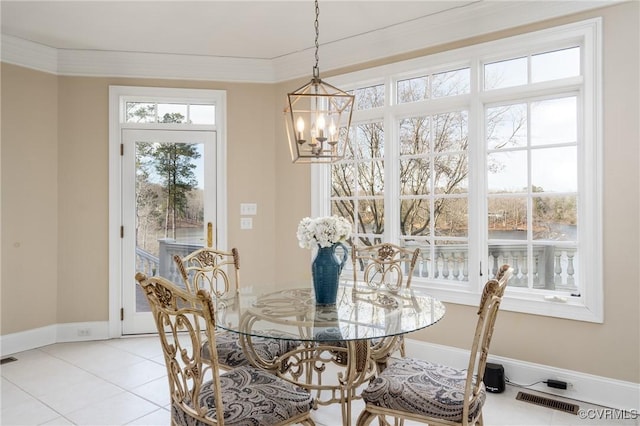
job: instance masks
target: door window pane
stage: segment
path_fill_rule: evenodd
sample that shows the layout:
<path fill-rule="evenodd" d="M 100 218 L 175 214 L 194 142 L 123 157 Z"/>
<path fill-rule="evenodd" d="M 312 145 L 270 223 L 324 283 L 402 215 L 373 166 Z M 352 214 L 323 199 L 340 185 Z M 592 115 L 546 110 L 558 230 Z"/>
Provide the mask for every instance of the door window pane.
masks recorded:
<path fill-rule="evenodd" d="M 216 124 L 215 121 L 215 105 L 190 105 L 189 112 L 189 119 L 192 124 L 205 124 L 212 125 Z"/>
<path fill-rule="evenodd" d="M 157 119 L 156 115 L 157 109 L 157 104 L 153 103 L 135 102 L 126 102 L 126 107 L 125 118 L 127 123 L 154 123 Z"/>
<path fill-rule="evenodd" d="M 160 103 L 162 104 L 158 104 L 158 122 L 163 123 L 186 123 L 187 117 L 187 105 L 183 104 L 164 104 Z"/>

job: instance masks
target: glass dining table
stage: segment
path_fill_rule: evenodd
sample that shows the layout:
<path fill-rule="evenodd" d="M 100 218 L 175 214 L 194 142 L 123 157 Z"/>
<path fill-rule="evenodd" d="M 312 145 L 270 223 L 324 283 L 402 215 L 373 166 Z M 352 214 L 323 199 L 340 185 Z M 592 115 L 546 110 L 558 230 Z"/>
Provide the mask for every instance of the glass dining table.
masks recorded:
<path fill-rule="evenodd" d="M 390 351 L 397 347 L 401 336 L 430 326 L 442 319 L 445 313 L 445 307 L 440 301 L 418 290 L 406 289 L 395 291 L 375 290 L 346 280 L 339 286 L 336 305 L 317 305 L 311 285 L 268 292 L 252 287 L 242 288 L 234 295 L 216 300 L 216 327 L 237 333 L 246 356 L 255 367 L 267 370 L 314 393 L 318 405 L 337 403 L 342 405 L 343 424 L 350 424 L 351 414 L 351 401 L 359 397 L 357 391 L 358 387 L 374 377 L 380 368 L 384 367 Z M 294 349 L 272 359 L 266 359 L 253 349 L 252 337 L 264 337 L 298 342 Z"/>

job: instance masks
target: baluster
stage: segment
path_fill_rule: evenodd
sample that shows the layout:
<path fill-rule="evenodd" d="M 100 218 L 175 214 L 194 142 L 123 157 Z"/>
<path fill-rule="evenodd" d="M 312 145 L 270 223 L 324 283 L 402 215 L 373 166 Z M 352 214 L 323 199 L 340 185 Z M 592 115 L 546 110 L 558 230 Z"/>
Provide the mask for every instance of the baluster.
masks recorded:
<path fill-rule="evenodd" d="M 539 255 L 534 255 L 533 274 L 533 287 L 536 288 L 539 284 Z"/>
<path fill-rule="evenodd" d="M 576 289 L 575 286 L 575 280 L 574 273 L 575 273 L 573 261 L 575 254 L 575 252 L 571 252 L 567 251 L 566 253 L 568 258 L 567 273 L 568 277 L 567 278 L 567 285 L 571 287 L 571 289 Z"/>
<path fill-rule="evenodd" d="M 468 259 L 467 254 L 465 251 L 463 254 L 463 281 L 468 282 L 468 277 L 469 273 L 468 268 Z"/>
<path fill-rule="evenodd" d="M 422 252 L 420 258 L 420 262 L 422 266 L 421 271 L 421 277 L 428 277 L 429 275 L 429 265 L 430 267 L 429 259 L 426 252 Z"/>
<path fill-rule="evenodd" d="M 525 285 L 523 286 L 528 287 L 528 257 L 526 251 L 523 256 L 523 260 L 521 268 L 521 275 L 522 273 L 521 282 Z"/>
<path fill-rule="evenodd" d="M 499 253 L 494 252 L 490 254 L 493 258 L 493 261 L 492 276 L 494 276 L 497 274 L 498 268 L 498 261 Z"/>
<path fill-rule="evenodd" d="M 561 273 L 562 273 L 561 258 L 562 253 L 563 252 L 559 251 L 558 252 L 554 252 L 555 259 L 554 278 L 554 285 L 556 288 L 562 284 L 562 280 Z"/>
<path fill-rule="evenodd" d="M 449 257 L 444 254 L 442 255 L 443 263 L 443 268 L 442 275 L 444 279 L 448 279 L 449 277 Z"/>
<path fill-rule="evenodd" d="M 436 260 L 437 261 L 433 262 L 433 269 L 434 267 L 433 274 L 433 278 L 436 279 L 439 277 L 439 261 L 440 257 L 438 256 L 436 256 Z"/>
<path fill-rule="evenodd" d="M 457 256 L 455 252 L 452 256 L 453 260 L 453 270 L 452 274 L 454 278 L 452 278 L 456 281 L 459 281 L 460 270 L 459 269 L 459 256 Z"/>
<path fill-rule="evenodd" d="M 516 252 L 512 252 L 512 261 L 511 265 L 513 269 L 512 281 L 514 286 L 520 286 L 521 283 L 519 275 L 519 265 L 518 263 L 519 257 Z"/>

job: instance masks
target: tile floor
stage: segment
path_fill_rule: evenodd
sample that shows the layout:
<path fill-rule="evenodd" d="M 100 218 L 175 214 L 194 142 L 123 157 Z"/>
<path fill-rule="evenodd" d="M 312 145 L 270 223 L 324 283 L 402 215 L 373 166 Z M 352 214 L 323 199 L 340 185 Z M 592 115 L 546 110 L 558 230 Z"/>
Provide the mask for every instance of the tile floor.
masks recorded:
<path fill-rule="evenodd" d="M 1 365 L 1 409 L 0 424 L 5 425 L 170 425 L 168 388 L 164 364 L 157 336 L 147 336 L 111 340 L 56 344 L 12 355 L 18 360 Z M 518 401 L 514 397 L 520 389 L 509 386 L 503 394 L 489 394 L 484 410 L 484 417 L 486 426 L 505 425 L 640 425 L 639 420 L 581 420 L 579 416 Z M 322 407 L 312 414 L 318 426 L 335 426 L 341 423 L 339 406 Z M 358 415 L 362 403 L 358 401 L 354 403 L 354 419 Z M 574 401 L 582 408 L 600 408 Z"/>

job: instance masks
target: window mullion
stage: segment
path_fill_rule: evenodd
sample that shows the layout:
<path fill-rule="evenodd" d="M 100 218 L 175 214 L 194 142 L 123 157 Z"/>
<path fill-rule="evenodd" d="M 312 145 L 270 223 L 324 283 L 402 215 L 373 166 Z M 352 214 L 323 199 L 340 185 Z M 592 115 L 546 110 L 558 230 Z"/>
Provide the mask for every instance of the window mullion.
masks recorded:
<path fill-rule="evenodd" d="M 476 57 L 471 63 L 471 94 L 469 106 L 469 146 L 468 150 L 469 162 L 469 218 L 468 245 L 470 290 L 479 292 L 486 277 L 486 272 L 489 268 L 487 232 L 487 204 L 485 119 L 484 106 L 481 99 L 482 75 L 482 62 Z"/>
<path fill-rule="evenodd" d="M 385 83 L 385 90 L 387 94 L 384 109 L 384 116 L 383 120 L 384 130 L 385 148 L 384 157 L 385 183 L 384 188 L 385 194 L 384 198 L 385 214 L 385 228 L 384 237 L 387 242 L 400 243 L 400 216 L 399 170 L 399 136 L 397 127 L 399 122 L 393 113 L 394 96 L 395 92 L 392 87 L 394 79 L 388 78 Z"/>

